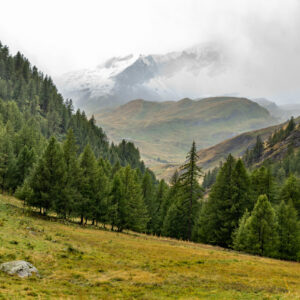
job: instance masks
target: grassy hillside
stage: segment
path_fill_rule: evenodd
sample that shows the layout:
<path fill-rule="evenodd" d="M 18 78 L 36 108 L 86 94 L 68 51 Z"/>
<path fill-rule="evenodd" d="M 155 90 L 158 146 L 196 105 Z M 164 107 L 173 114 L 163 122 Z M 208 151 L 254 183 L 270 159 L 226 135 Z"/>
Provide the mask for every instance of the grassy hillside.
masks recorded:
<path fill-rule="evenodd" d="M 274 132 L 280 128 L 285 128 L 288 122 L 284 122 L 284 123 L 277 125 L 264 128 L 257 130 L 247 132 L 239 135 L 235 137 L 224 141 L 218 144 L 198 152 L 199 158 L 198 162 L 204 170 L 212 169 L 213 167 L 218 166 L 220 161 L 224 161 L 230 153 L 236 157 L 240 157 L 246 152 L 247 148 L 251 148 L 255 145 L 257 136 L 260 136 L 263 141 L 266 141 Z M 288 148 L 289 141 L 294 140 L 292 141 L 299 140 L 300 129 L 298 128 L 293 134 L 286 142 L 282 142 L 277 145 L 270 147 L 269 148 L 266 142 L 265 146 L 267 146 L 261 159 L 263 161 L 270 158 L 279 156 L 281 158 L 287 152 Z M 299 124 L 300 120 L 300 117 L 295 119 L 296 124 Z M 300 146 L 300 144 L 295 143 L 296 148 Z"/>
<path fill-rule="evenodd" d="M 280 124 L 264 128 L 243 133 L 235 137 L 226 140 L 213 146 L 198 151 L 199 158 L 198 163 L 204 171 L 210 170 L 219 165 L 220 161 L 225 161 L 230 153 L 235 157 L 239 157 L 243 156 L 247 148 L 251 148 L 255 145 L 257 136 L 260 136 L 263 141 L 265 141 L 277 130 L 286 126 L 288 122 L 285 122 Z M 266 148 L 260 161 L 270 159 L 276 160 L 276 158 L 282 158 L 288 150 L 289 141 L 299 139 L 300 129 L 298 128 L 287 140 L 271 147 L 268 147 L 267 143 L 265 144 Z M 160 168 L 159 171 L 160 176 L 164 178 L 169 179 L 175 171 L 181 164 L 167 164 Z M 298 125 L 300 121 L 300 116 L 294 120 Z M 300 142 L 293 145 L 297 148 L 300 146 Z"/>
<path fill-rule="evenodd" d="M 155 166 L 167 163 L 175 163 L 182 162 L 186 153 L 189 149 L 193 140 L 196 141 L 198 148 L 205 148 L 246 131 L 265 127 L 275 122 L 267 110 L 263 108 L 256 103 L 244 98 L 226 97 L 218 97 L 214 98 L 209 98 L 196 101 L 186 99 L 176 102 L 169 101 L 160 103 L 141 100 L 132 101 L 110 112 L 107 112 L 96 115 L 97 123 L 104 128 L 107 133 L 113 140 L 118 141 L 123 138 L 132 140 L 138 145 L 147 164 L 155 169 Z"/>
<path fill-rule="evenodd" d="M 282 261 L 246 255 L 216 247 L 130 233 L 120 234 L 88 227 L 84 228 L 74 224 L 65 224 L 24 214 L 20 202 L 12 197 L 0 196 L 0 262 L 22 259 L 32 262 L 39 270 L 41 278 L 35 277 L 24 279 L 0 273 L 0 299 L 117 299 L 180 299 L 300 299 L 300 284 L 299 263 Z"/>
<path fill-rule="evenodd" d="M 218 144 L 213 146 L 206 149 L 201 150 L 198 152 L 199 158 L 198 162 L 204 170 L 212 169 L 213 167 L 218 166 L 220 161 L 224 161 L 230 153 L 235 156 L 238 157 L 242 156 L 248 148 L 251 148 L 255 144 L 257 136 L 261 136 L 262 140 L 266 140 L 280 125 L 275 125 L 277 126 L 273 126 L 257 130 L 247 132 L 239 135 L 231 139 L 226 140 Z"/>

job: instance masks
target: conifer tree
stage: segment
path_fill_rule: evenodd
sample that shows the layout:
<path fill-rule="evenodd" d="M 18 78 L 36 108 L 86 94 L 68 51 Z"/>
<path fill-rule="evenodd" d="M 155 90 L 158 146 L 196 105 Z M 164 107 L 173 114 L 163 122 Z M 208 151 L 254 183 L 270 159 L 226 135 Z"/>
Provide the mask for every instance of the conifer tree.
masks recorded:
<path fill-rule="evenodd" d="M 167 205 L 168 187 L 168 186 L 163 179 L 159 183 L 154 199 L 152 222 L 153 233 L 157 235 L 161 235 L 162 231 L 163 223 L 165 215 L 165 209 L 167 209 L 163 206 Z"/>
<path fill-rule="evenodd" d="M 297 212 L 294 207 L 291 198 L 286 204 L 283 200 L 280 204 L 277 211 L 278 226 L 279 244 L 278 250 L 280 258 L 294 260 L 296 260 L 300 258 L 298 255 L 300 255 L 300 231 L 299 222 L 297 219 Z"/>
<path fill-rule="evenodd" d="M 81 196 L 79 188 L 81 180 L 81 172 L 78 161 L 77 156 L 77 147 L 74 134 L 71 128 L 67 133 L 66 138 L 63 144 L 63 155 L 66 168 L 66 182 L 64 190 L 64 195 L 65 201 L 62 203 L 63 207 L 58 208 L 64 217 L 71 215 L 72 211 L 74 213 L 75 208 L 81 200 Z"/>
<path fill-rule="evenodd" d="M 232 233 L 235 228 L 235 224 L 239 220 L 233 219 L 232 210 L 232 206 L 234 205 L 233 198 L 235 191 L 233 178 L 236 173 L 234 173 L 236 162 L 232 155 L 229 155 L 226 161 L 218 173 L 217 179 L 211 190 L 207 204 L 202 207 L 198 227 L 200 226 L 200 232 L 198 229 L 198 238 L 202 241 L 227 247 L 232 244 Z"/>
<path fill-rule="evenodd" d="M 271 171 L 270 167 L 267 167 L 263 166 L 258 169 L 254 170 L 252 174 L 251 175 L 251 183 L 254 202 L 258 199 L 259 196 L 265 194 L 271 203 L 275 203 L 277 199 L 276 198 L 276 187 L 274 178 Z"/>
<path fill-rule="evenodd" d="M 163 204 L 162 211 L 163 218 L 162 235 L 171 237 L 176 238 L 180 238 L 182 230 L 180 230 L 180 222 L 181 222 L 179 205 L 181 193 L 181 187 L 179 179 L 179 174 L 177 169 L 172 176 L 170 182 L 171 186 Z"/>
<path fill-rule="evenodd" d="M 129 229 L 140 232 L 144 232 L 146 229 L 147 223 L 149 220 L 149 218 L 146 205 L 145 205 L 143 197 L 142 190 L 136 171 L 127 166 L 123 170 L 121 180 L 123 181 L 124 191 L 124 198 L 126 202 L 127 216 L 127 222 L 126 226 L 128 230 Z"/>
<path fill-rule="evenodd" d="M 276 217 L 275 212 L 270 203 L 266 195 L 261 195 L 258 199 L 252 212 L 251 215 L 246 223 L 247 231 L 245 238 L 246 239 L 241 242 L 246 244 L 247 251 L 254 254 L 258 254 L 264 256 L 269 256 L 274 257 L 277 255 L 278 245 L 278 238 Z"/>
<path fill-rule="evenodd" d="M 39 161 L 33 173 L 30 184 L 33 191 L 33 195 L 29 202 L 30 205 L 35 206 L 40 208 L 40 212 L 44 208 L 44 214 L 46 214 L 49 209 L 55 208 L 58 213 L 61 213 L 60 207 L 62 207 L 65 200 L 63 191 L 65 186 L 66 174 L 66 169 L 63 157 L 63 153 L 60 146 L 54 137 L 51 137 L 49 141 L 48 145 L 45 151 Z"/>
<path fill-rule="evenodd" d="M 109 161 L 104 159 L 101 157 L 99 157 L 98 162 L 98 166 L 102 168 L 107 178 L 111 179 L 112 177 L 112 166 Z"/>
<path fill-rule="evenodd" d="M 280 199 L 284 200 L 286 204 L 291 199 L 296 210 L 297 210 L 299 218 L 300 216 L 300 183 L 299 179 L 294 176 L 296 175 L 291 174 L 287 180 L 285 182 L 281 190 L 280 197 Z"/>
<path fill-rule="evenodd" d="M 162 232 L 163 235 L 168 236 L 173 238 L 182 239 L 182 233 L 187 230 L 186 229 L 181 221 L 181 217 L 182 218 L 184 213 L 181 208 L 180 205 L 179 199 L 177 198 L 178 199 L 174 199 L 172 203 L 167 212 L 166 216 L 164 220 Z"/>
<path fill-rule="evenodd" d="M 294 130 L 296 126 L 295 121 L 293 116 L 292 116 L 287 126 L 286 131 L 287 135 Z"/>
<path fill-rule="evenodd" d="M 7 132 L 7 130 L 5 130 L 1 133 L 0 140 L 0 188 L 1 186 L 2 193 L 10 187 L 10 184 L 13 179 L 14 172 L 15 168 L 15 159 L 11 137 Z"/>
<path fill-rule="evenodd" d="M 153 232 L 153 220 L 155 212 L 154 195 L 154 183 L 152 182 L 152 178 L 150 174 L 147 169 L 142 179 L 142 189 L 143 199 L 146 205 L 150 219 L 149 218 L 149 223 L 147 224 L 147 228 L 149 232 Z"/>
<path fill-rule="evenodd" d="M 250 179 L 243 162 L 240 158 L 235 165 L 233 174 L 232 179 L 232 187 L 233 185 L 232 194 L 232 202 L 230 212 L 231 214 L 232 224 L 235 229 L 238 225 L 239 220 L 243 215 L 247 208 L 250 212 L 253 208 L 254 204 L 251 198 Z"/>
<path fill-rule="evenodd" d="M 182 236 L 183 239 L 191 240 L 193 228 L 200 209 L 199 200 L 202 196 L 202 189 L 200 186 L 198 181 L 201 175 L 201 168 L 197 164 L 198 157 L 196 149 L 196 145 L 194 141 L 190 150 L 187 156 L 187 161 L 181 168 L 182 173 L 179 179 L 182 191 L 182 198 L 179 204 L 183 214 L 183 219 L 181 219 L 183 231 Z"/>
<path fill-rule="evenodd" d="M 105 228 L 105 224 L 108 223 L 109 219 L 109 211 L 108 207 L 109 203 L 109 195 L 111 187 L 110 185 L 111 185 L 109 178 L 107 177 L 105 169 L 100 165 L 98 163 L 97 168 L 97 175 L 96 180 L 97 190 L 94 216 L 96 223 L 101 222 Z"/>
<path fill-rule="evenodd" d="M 15 182 L 14 187 L 21 186 L 28 175 L 36 159 L 36 155 L 34 149 L 30 149 L 25 145 L 19 154 L 16 161 L 15 176 Z"/>
<path fill-rule="evenodd" d="M 124 187 L 123 182 L 121 179 L 121 172 L 123 171 L 119 170 L 115 175 L 113 179 L 111 193 L 110 192 L 109 205 L 109 211 L 108 209 L 109 220 L 111 224 L 111 228 L 113 231 L 115 226 L 119 232 L 122 232 L 125 227 L 126 227 L 127 219 L 127 209 L 125 200 L 124 195 Z"/>
<path fill-rule="evenodd" d="M 257 136 L 256 143 L 253 149 L 253 157 L 254 161 L 258 161 L 262 154 L 264 149 L 264 146 L 260 136 Z"/>
<path fill-rule="evenodd" d="M 95 214 L 96 204 L 97 200 L 96 199 L 98 191 L 97 180 L 97 162 L 94 154 L 92 150 L 90 145 L 88 144 L 84 149 L 80 159 L 81 177 L 80 189 L 81 197 L 81 201 L 78 203 L 77 210 L 81 220 L 80 222 L 82 225 L 85 217 L 85 223 L 90 217 L 91 219 L 95 218 Z"/>
<path fill-rule="evenodd" d="M 247 239 L 248 239 L 249 234 L 248 232 L 249 226 L 247 223 L 249 219 L 250 215 L 249 211 L 247 209 L 244 214 L 241 219 L 240 218 L 238 229 L 237 227 L 233 233 L 233 247 L 235 250 L 242 251 L 247 251 L 248 244 L 249 244 Z"/>
<path fill-rule="evenodd" d="M 233 233 L 239 225 L 239 220 L 247 209 L 251 210 L 253 206 L 250 194 L 250 179 L 242 160 L 240 158 L 237 162 L 230 154 L 226 161 L 219 171 L 216 182 L 213 186 L 209 195 L 208 202 L 203 204 L 195 233 L 195 239 L 204 242 L 221 245 L 221 246 L 230 247 L 232 246 L 232 239 Z"/>
<path fill-rule="evenodd" d="M 18 187 L 16 190 L 14 195 L 18 198 L 18 199 L 23 200 L 24 207 L 26 206 L 24 205 L 29 205 L 30 202 L 33 198 L 33 191 L 30 184 L 30 177 L 27 177 L 23 183 L 22 186 L 18 186 Z"/>

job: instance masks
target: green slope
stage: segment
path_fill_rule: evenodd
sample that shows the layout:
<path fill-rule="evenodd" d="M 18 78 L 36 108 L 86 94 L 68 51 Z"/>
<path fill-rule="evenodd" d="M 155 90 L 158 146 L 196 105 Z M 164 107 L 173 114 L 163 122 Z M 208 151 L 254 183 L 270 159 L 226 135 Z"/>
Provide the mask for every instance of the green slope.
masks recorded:
<path fill-rule="evenodd" d="M 138 145 L 145 160 L 149 166 L 154 167 L 162 162 L 177 163 L 183 160 L 193 140 L 196 141 L 198 148 L 205 148 L 246 131 L 252 130 L 268 126 L 276 123 L 275 118 L 271 117 L 268 111 L 257 104 L 245 98 L 225 97 L 217 97 L 213 98 L 208 98 L 195 101 L 190 99 L 183 99 L 177 102 L 171 101 L 159 103 L 140 100 L 135 100 L 117 108 L 110 112 L 101 113 L 96 115 L 97 123 L 104 128 L 107 133 L 113 140 L 118 141 L 123 138 L 132 140 Z"/>
<path fill-rule="evenodd" d="M 76 224 L 69 224 L 24 213 L 20 202 L 14 198 L 0 195 L 0 263 L 13 260 L 27 260 L 37 267 L 41 276 L 23 279 L 0 272 L 0 299 L 300 299 L 299 263 L 283 261 L 247 255 L 211 246 L 131 233 L 118 233 L 97 229 L 90 225 L 81 227 Z"/>

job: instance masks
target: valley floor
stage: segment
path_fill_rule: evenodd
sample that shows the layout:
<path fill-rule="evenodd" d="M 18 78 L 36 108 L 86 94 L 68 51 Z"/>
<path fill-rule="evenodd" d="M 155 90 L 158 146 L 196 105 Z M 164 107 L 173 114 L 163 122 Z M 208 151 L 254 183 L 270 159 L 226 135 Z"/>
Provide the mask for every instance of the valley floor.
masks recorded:
<path fill-rule="evenodd" d="M 0 196 L 0 263 L 15 260 L 26 260 L 34 264 L 42 276 L 23 279 L 0 272 L 0 299 L 149 299 L 300 299 L 300 263 L 289 262 L 247 255 L 210 246 L 132 233 L 115 233 L 89 227 L 83 228 L 76 224 L 66 224 L 24 213 L 20 202 L 12 197 Z"/>

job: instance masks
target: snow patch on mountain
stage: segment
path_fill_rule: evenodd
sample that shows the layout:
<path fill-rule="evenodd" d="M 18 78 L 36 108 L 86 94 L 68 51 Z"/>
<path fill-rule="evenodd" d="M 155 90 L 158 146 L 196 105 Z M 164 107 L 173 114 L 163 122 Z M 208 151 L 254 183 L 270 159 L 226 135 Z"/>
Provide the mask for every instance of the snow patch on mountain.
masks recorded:
<path fill-rule="evenodd" d="M 55 80 L 59 89 L 64 97 L 73 99 L 76 106 L 83 108 L 88 112 L 93 112 L 104 108 L 116 106 L 137 98 L 141 98 L 155 101 L 174 100 L 184 97 L 200 97 L 202 81 L 199 79 L 205 77 L 211 78 L 226 71 L 229 61 L 224 47 L 219 44 L 203 44 L 181 51 L 168 53 L 161 55 L 135 55 L 131 54 L 124 57 L 114 57 L 97 66 L 95 69 L 86 69 L 68 73 Z"/>

